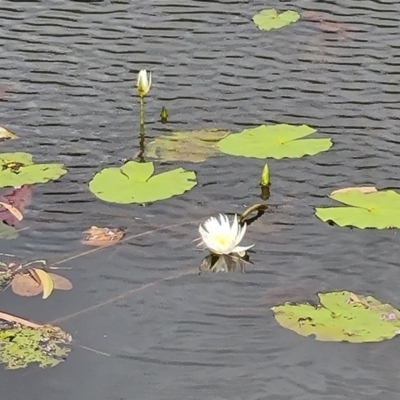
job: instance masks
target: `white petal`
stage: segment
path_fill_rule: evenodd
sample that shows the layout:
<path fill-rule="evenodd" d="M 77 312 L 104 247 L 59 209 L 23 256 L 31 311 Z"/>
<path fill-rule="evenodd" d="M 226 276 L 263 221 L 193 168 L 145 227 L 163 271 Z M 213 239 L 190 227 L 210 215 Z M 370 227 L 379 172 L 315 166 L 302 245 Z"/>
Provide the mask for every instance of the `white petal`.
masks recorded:
<path fill-rule="evenodd" d="M 245 222 L 242 227 L 241 225 L 240 229 L 239 227 L 239 232 L 237 236 L 236 245 L 238 245 L 242 240 L 246 232 L 247 226 Z"/>
<path fill-rule="evenodd" d="M 238 236 L 238 234 L 240 231 L 240 229 L 237 216 L 235 213 L 231 228 L 232 234 L 235 238 L 235 241 Z"/>
<path fill-rule="evenodd" d="M 232 253 L 238 253 L 246 251 L 254 246 L 254 244 L 253 244 L 249 246 L 236 246 L 232 251 Z"/>

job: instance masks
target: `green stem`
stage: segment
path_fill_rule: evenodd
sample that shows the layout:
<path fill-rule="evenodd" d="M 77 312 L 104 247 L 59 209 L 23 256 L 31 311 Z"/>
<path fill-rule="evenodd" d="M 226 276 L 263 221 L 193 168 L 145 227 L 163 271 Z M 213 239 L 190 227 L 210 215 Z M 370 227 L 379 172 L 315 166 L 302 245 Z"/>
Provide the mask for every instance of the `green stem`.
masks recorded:
<path fill-rule="evenodd" d="M 139 145 L 140 147 L 140 151 L 138 156 L 140 162 L 145 162 L 144 156 L 145 150 L 145 120 L 144 101 L 144 97 L 140 97 L 140 141 Z"/>
<path fill-rule="evenodd" d="M 144 130 L 145 120 L 144 103 L 144 97 L 140 97 L 140 125 L 141 131 Z"/>

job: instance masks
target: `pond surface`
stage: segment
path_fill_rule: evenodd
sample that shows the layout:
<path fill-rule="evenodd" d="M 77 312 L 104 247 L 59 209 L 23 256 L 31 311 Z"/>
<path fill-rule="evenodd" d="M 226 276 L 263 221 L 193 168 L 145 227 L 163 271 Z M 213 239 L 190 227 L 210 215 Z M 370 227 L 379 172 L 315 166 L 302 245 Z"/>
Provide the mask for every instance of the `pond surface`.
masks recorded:
<path fill-rule="evenodd" d="M 55 321 L 74 336 L 74 348 L 67 361 L 52 369 L 0 370 L 0 386 L 3 397 L 15 400 L 38 399 L 78 400 L 121 399 L 297 399 L 397 399 L 400 390 L 399 343 L 398 338 L 379 344 L 349 344 L 316 342 L 279 327 L 267 307 L 285 300 L 279 293 L 342 289 L 371 294 L 400 308 L 399 237 L 396 230 L 383 231 L 342 229 L 324 224 L 313 216 L 314 206 L 330 204 L 325 196 L 338 187 L 361 184 L 376 184 L 380 187 L 399 187 L 400 69 L 399 2 L 331 2 L 304 0 L 294 2 L 232 1 L 206 1 L 172 2 L 168 0 L 130 1 L 2 1 L 0 7 L 0 44 L 1 125 L 17 133 L 21 139 L 2 144 L 4 151 L 29 151 L 40 161 L 64 161 L 70 172 L 58 181 L 34 187 L 24 226 L 29 226 L 15 241 L 0 241 L 0 250 L 29 260 L 45 258 L 69 269 L 60 272 L 74 283 L 73 292 L 55 292 L 48 300 L 19 298 L 10 291 L 2 292 L 2 310 L 44 323 Z M 198 187 L 182 196 L 145 206 L 108 204 L 94 198 L 86 184 L 100 167 L 116 165 L 138 153 L 138 106 L 134 88 L 137 71 L 143 67 L 153 71 L 154 84 L 146 102 L 148 139 L 175 130 L 221 127 L 239 131 L 248 126 L 277 122 L 316 126 L 321 136 L 332 137 L 336 145 L 328 152 L 297 160 L 270 161 L 273 187 L 270 202 L 282 206 L 251 224 L 244 244 L 257 243 L 251 255 L 254 265 L 244 274 L 189 274 L 205 254 L 194 246 L 198 222 L 219 212 L 241 213 L 246 207 L 259 201 L 258 179 L 264 161 L 237 157 L 215 157 L 202 164 L 174 163 L 198 173 Z M 92 225 L 126 227 L 131 241 L 75 258 L 69 258 L 89 249 L 80 244 L 81 232 Z M 250 18 L 264 7 L 296 8 L 304 17 L 291 27 L 269 33 L 256 30 Z M 158 120 L 162 105 L 169 109 L 170 122 L 164 126 Z M 151 232 L 156 226 L 175 226 Z M 102 302 L 101 306 L 72 315 Z"/>

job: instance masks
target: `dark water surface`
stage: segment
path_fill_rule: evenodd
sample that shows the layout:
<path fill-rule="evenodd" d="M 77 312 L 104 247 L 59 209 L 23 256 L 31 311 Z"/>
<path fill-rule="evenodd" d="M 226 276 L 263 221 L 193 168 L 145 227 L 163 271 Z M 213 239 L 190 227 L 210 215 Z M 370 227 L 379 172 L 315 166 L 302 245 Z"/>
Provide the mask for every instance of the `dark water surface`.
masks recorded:
<path fill-rule="evenodd" d="M 201 164 L 175 163 L 198 172 L 198 187 L 185 195 L 143 207 L 105 204 L 89 193 L 86 183 L 101 166 L 117 165 L 138 151 L 138 109 L 134 88 L 137 71 L 142 68 L 153 70 L 154 84 L 147 100 L 147 135 L 152 138 L 169 131 L 218 126 L 238 130 L 265 122 L 306 123 L 334 139 L 332 151 L 299 160 L 270 161 L 274 190 L 270 201 L 283 207 L 252 224 L 244 242 L 256 244 L 252 257 L 255 264 L 246 274 L 188 275 L 153 285 L 112 303 L 58 322 L 76 341 L 67 361 L 52 369 L 0 370 L 1 397 L 14 400 L 225 399 L 287 399 L 306 400 L 329 399 L 397 399 L 400 388 L 399 340 L 361 345 L 316 342 L 279 328 L 268 310 L 257 310 L 270 290 L 323 290 L 346 289 L 371 293 L 400 307 L 399 237 L 396 231 L 351 230 L 328 226 L 313 217 L 313 206 L 329 204 L 325 197 L 334 188 L 358 184 L 376 184 L 380 187 L 399 187 L 400 78 L 400 5 L 398 1 L 372 1 L 342 2 L 303 0 L 294 2 L 167 0 L 130 1 L 0 1 L 0 45 L 1 124 L 19 134 L 20 140 L 2 144 L 4 151 L 26 150 L 35 154 L 37 160 L 65 162 L 70 172 L 57 182 L 35 186 L 25 223 L 29 228 L 14 241 L 0 241 L 0 250 L 30 259 L 42 258 L 55 262 L 88 249 L 79 244 L 82 231 L 92 225 L 125 226 L 130 234 L 142 235 L 123 244 L 60 264 L 71 269 L 61 272 L 75 284 L 72 292 L 55 292 L 48 300 L 19 298 L 10 291 L 1 294 L 1 309 L 42 322 L 49 322 L 154 281 L 197 266 L 204 254 L 191 241 L 197 237 L 197 222 L 144 235 L 155 226 L 202 220 L 218 212 L 242 212 L 245 207 L 259 201 L 258 179 L 263 161 L 220 156 Z M 250 17 L 265 7 L 296 8 L 305 18 L 288 28 L 266 34 L 253 27 Z M 163 104 L 170 110 L 170 122 L 164 126 L 157 121 Z M 105 356 L 78 347 L 83 345 L 111 355 Z"/>

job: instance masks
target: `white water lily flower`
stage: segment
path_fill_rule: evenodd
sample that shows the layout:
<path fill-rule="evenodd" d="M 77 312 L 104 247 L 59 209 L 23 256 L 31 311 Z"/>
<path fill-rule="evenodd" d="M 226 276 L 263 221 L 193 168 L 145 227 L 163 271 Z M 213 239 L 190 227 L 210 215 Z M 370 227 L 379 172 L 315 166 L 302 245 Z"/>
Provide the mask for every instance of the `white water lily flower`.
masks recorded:
<path fill-rule="evenodd" d="M 137 80 L 137 91 L 139 96 L 142 97 L 147 96 L 145 95 L 149 92 L 152 83 L 151 72 L 150 72 L 148 77 L 147 72 L 146 70 L 140 70 Z"/>
<path fill-rule="evenodd" d="M 203 244 L 214 254 L 223 255 L 227 255 L 233 253 L 243 254 L 247 250 L 254 246 L 254 244 L 249 246 L 238 246 L 243 238 L 246 231 L 246 223 L 241 227 L 238 222 L 237 215 L 235 215 L 232 225 L 231 226 L 227 215 L 220 214 L 220 220 L 214 217 L 209 218 L 204 224 L 199 226 L 199 230 Z"/>

